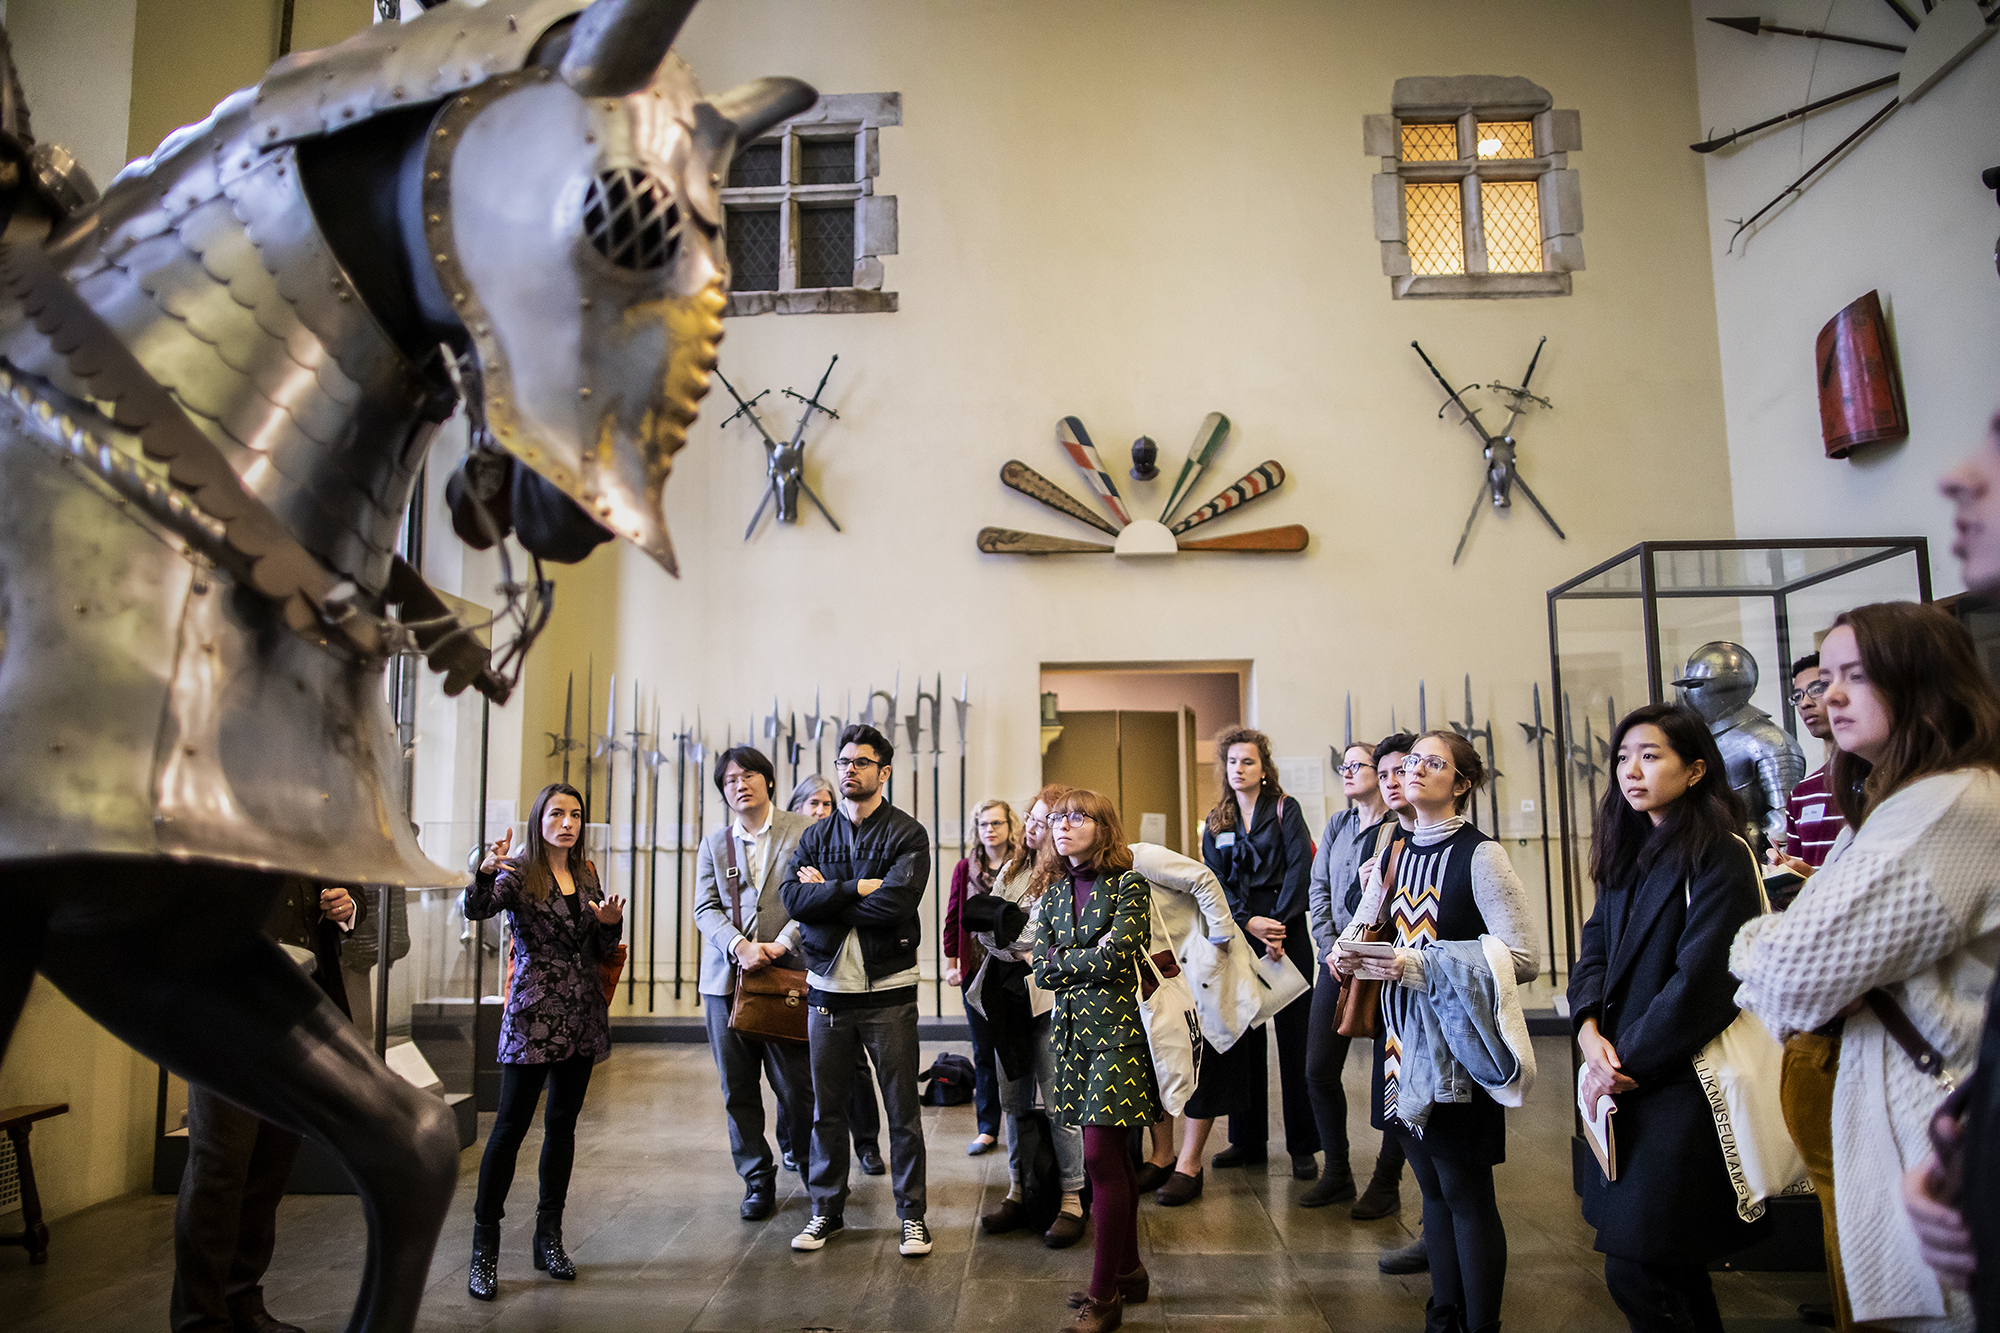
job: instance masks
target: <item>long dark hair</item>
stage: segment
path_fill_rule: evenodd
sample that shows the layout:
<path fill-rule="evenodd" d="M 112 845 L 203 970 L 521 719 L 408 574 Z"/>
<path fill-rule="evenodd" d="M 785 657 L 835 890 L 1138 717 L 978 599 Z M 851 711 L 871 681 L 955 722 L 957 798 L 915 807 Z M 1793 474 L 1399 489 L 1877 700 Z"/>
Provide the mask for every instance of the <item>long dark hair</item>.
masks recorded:
<path fill-rule="evenodd" d="M 1875 806 L 1904 786 L 1928 775 L 1971 766 L 2000 770 L 2000 697 L 1979 662 L 1970 635 L 1958 620 L 1935 606 L 1904 602 L 1868 604 L 1841 614 L 1834 623 L 1854 632 L 1862 667 L 1890 714 L 1891 736 L 1878 765 L 1842 749 L 1829 764 L 1829 788 L 1846 821 L 1858 829 Z"/>
<path fill-rule="evenodd" d="M 554 888 L 554 878 L 548 863 L 549 846 L 542 833 L 543 816 L 549 803 L 558 794 L 576 799 L 581 809 L 583 799 L 577 789 L 565 783 L 551 783 L 542 790 L 531 807 L 523 849 L 519 860 L 524 894 L 531 900 L 539 902 L 547 899 Z M 572 879 L 581 891 L 589 870 L 584 847 L 585 839 L 581 830 L 577 841 L 568 849 L 567 860 Z"/>
<path fill-rule="evenodd" d="M 1236 744 L 1253 744 L 1256 748 L 1262 769 L 1259 797 L 1267 793 L 1277 797 L 1281 810 L 1285 794 L 1279 783 L 1268 736 L 1260 731 L 1245 727 L 1235 727 L 1225 731 L 1216 738 L 1215 751 L 1224 781 L 1221 795 L 1206 817 L 1206 828 L 1212 834 L 1218 834 L 1236 827 L 1238 816 L 1236 793 L 1227 783 L 1227 759 L 1229 750 Z"/>
<path fill-rule="evenodd" d="M 1744 805 L 1729 784 L 1720 751 L 1706 723 L 1690 709 L 1675 704 L 1657 703 L 1634 709 L 1618 725 L 1610 742 L 1614 772 L 1597 810 L 1589 873 L 1601 890 L 1629 887 L 1667 856 L 1678 869 L 1688 869 L 1713 848 L 1743 834 L 1748 818 Z M 1685 766 L 1703 762 L 1706 771 L 1666 812 L 1659 826 L 1627 802 L 1616 780 L 1616 755 L 1629 732 L 1642 724 L 1657 727 Z"/>

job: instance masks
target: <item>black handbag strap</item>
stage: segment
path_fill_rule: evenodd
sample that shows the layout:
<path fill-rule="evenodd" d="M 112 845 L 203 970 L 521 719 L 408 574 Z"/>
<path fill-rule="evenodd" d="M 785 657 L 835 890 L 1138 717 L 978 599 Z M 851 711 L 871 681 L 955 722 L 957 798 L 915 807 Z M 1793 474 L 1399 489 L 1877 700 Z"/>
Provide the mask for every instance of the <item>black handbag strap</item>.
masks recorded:
<path fill-rule="evenodd" d="M 740 934 L 744 934 L 741 918 L 741 874 L 738 868 L 734 848 L 735 832 L 733 822 L 726 823 L 721 830 L 725 876 L 728 887 L 732 925 Z"/>
<path fill-rule="evenodd" d="M 1954 1091 L 1957 1085 L 1949 1070 L 1944 1056 L 1920 1032 L 1893 996 L 1881 988 L 1874 988 L 1865 994 L 1862 998 L 1890 1035 L 1922 1073 L 1938 1082 L 1948 1092 Z"/>

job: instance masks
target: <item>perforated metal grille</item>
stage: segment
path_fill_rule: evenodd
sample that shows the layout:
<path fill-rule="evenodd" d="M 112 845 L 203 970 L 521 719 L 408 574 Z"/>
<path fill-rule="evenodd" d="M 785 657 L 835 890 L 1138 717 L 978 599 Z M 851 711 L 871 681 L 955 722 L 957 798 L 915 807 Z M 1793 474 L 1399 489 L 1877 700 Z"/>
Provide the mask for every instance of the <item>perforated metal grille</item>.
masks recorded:
<path fill-rule="evenodd" d="M 797 141 L 800 163 L 800 183 L 809 185 L 853 183 L 856 179 L 855 139 L 851 136 L 832 139 L 801 138 Z"/>
<path fill-rule="evenodd" d="M 639 168 L 621 167 L 598 173 L 587 191 L 582 212 L 585 230 L 594 248 L 617 266 L 642 271 L 660 269 L 672 259 L 677 245 L 678 211 L 665 184 Z"/>
<path fill-rule="evenodd" d="M 801 208 L 799 216 L 799 284 L 802 288 L 849 287 L 853 285 L 855 212 L 853 203 Z"/>
<path fill-rule="evenodd" d="M 0 1214 L 20 1209 L 20 1185 L 15 1151 L 11 1139 L 0 1135 Z"/>
<path fill-rule="evenodd" d="M 726 212 L 727 250 L 732 272 L 731 288 L 737 291 L 774 291 L 778 285 L 780 231 L 778 211 L 772 209 L 748 210 L 731 208 Z"/>
<path fill-rule="evenodd" d="M 1537 181 L 1519 182 L 1481 182 L 1481 210 L 1489 271 L 1497 273 L 1541 272 L 1543 266 L 1540 236 L 1540 216 Z"/>
<path fill-rule="evenodd" d="M 732 161 L 728 184 L 733 188 L 775 186 L 781 184 L 781 144 L 774 142 L 764 143 L 760 142 L 739 147 Z"/>
<path fill-rule="evenodd" d="M 1405 162 L 1450 161 L 1458 159 L 1457 128 L 1455 123 L 1437 124 L 1405 124 L 1401 126 L 1401 158 Z"/>
<path fill-rule="evenodd" d="M 1526 121 L 1479 122 L 1477 126 L 1477 157 L 1483 160 L 1526 159 L 1536 157 L 1531 123 Z"/>
<path fill-rule="evenodd" d="M 1463 274 L 1465 269 L 1460 187 L 1455 184 L 1413 184 L 1405 184 L 1407 242 L 1413 273 L 1419 275 Z"/>

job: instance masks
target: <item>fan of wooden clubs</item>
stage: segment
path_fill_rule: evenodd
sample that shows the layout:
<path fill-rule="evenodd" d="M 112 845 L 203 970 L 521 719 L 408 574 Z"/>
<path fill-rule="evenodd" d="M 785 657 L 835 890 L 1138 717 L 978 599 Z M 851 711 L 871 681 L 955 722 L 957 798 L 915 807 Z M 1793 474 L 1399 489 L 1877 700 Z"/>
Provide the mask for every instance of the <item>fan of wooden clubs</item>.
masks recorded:
<path fill-rule="evenodd" d="M 1308 545 L 1309 532 L 1299 524 L 1191 540 L 1184 534 L 1277 489 L 1285 479 L 1284 467 L 1269 459 L 1168 528 L 1167 524 L 1228 436 L 1231 424 L 1221 413 L 1211 413 L 1204 419 L 1158 520 L 1133 519 L 1079 417 L 1067 416 L 1057 425 L 1057 445 L 1078 465 L 1091 489 L 1114 517 L 1108 519 L 1020 460 L 1008 460 L 999 474 L 1005 486 L 1115 538 L 1115 545 L 1056 537 L 996 527 L 984 527 L 976 537 L 980 551 L 992 554 L 1043 555 L 1073 553 L 1106 553 L 1137 558 L 1169 556 L 1185 551 L 1298 552 Z"/>

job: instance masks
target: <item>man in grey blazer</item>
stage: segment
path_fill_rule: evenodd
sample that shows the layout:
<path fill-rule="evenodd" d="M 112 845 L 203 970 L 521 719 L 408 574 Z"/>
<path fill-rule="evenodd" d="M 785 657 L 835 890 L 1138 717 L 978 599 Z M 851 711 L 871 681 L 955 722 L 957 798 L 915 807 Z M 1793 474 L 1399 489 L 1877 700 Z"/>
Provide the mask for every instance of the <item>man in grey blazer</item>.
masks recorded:
<path fill-rule="evenodd" d="M 739 1213 L 745 1221 L 760 1221 L 774 1212 L 776 1165 L 765 1133 L 760 1071 L 769 1080 L 793 1145 L 810 1143 L 813 1091 L 807 1044 L 749 1039 L 728 1028 L 737 971 L 755 971 L 781 960 L 796 947 L 800 927 L 790 919 L 777 887 L 810 818 L 778 809 L 772 798 L 775 772 L 766 755 L 745 744 L 717 755 L 713 779 L 735 818 L 704 837 L 697 851 L 694 920 L 703 937 L 699 981 L 708 1038 L 721 1080 L 734 1163 L 747 1188 Z"/>

